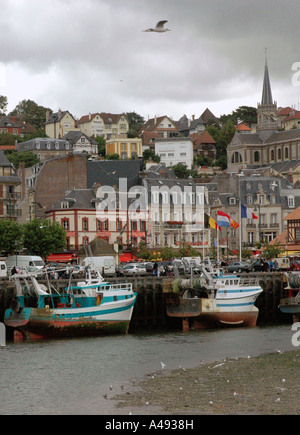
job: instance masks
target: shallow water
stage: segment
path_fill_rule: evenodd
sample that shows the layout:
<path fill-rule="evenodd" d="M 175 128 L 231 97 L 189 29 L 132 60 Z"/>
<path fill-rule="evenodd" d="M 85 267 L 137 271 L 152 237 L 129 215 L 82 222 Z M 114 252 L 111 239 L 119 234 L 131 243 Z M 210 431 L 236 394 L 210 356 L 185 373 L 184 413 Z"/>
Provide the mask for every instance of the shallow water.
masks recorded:
<path fill-rule="evenodd" d="M 255 356 L 279 351 L 296 350 L 291 341 L 293 332 L 290 325 L 283 326 L 229 329 L 208 331 L 176 332 L 147 335 L 127 335 L 123 336 L 41 341 L 17 343 L 7 343 L 6 347 L 0 348 L 0 415 L 37 414 L 58 415 L 102 414 L 106 415 L 117 414 L 116 403 L 109 398 L 119 393 L 129 391 L 132 381 L 137 380 L 148 374 L 161 371 L 161 361 L 166 365 L 165 370 L 183 367 L 188 368 L 198 366 L 201 362 L 216 361 L 228 358 Z"/>

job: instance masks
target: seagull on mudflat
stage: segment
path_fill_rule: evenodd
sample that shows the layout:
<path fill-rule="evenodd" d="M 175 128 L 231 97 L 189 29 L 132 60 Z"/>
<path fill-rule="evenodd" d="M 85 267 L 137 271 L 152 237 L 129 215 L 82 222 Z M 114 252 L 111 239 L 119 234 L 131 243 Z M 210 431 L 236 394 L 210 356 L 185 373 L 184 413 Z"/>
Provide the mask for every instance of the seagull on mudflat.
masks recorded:
<path fill-rule="evenodd" d="M 171 30 L 166 28 L 165 29 L 164 24 L 168 22 L 167 20 L 162 20 L 157 23 L 155 28 L 150 28 L 142 31 L 147 32 L 156 32 L 160 33 L 168 31 L 170 31 Z"/>

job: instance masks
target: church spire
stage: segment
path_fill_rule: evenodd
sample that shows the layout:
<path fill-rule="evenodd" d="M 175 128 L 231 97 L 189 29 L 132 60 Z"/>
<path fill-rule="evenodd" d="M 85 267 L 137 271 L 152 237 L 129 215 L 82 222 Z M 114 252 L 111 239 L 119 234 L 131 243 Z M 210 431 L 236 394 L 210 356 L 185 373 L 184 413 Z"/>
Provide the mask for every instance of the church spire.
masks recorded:
<path fill-rule="evenodd" d="M 278 130 L 277 119 L 277 104 L 275 100 L 273 103 L 270 81 L 268 69 L 266 48 L 265 51 L 265 67 L 263 85 L 262 97 L 261 104 L 258 104 L 257 113 L 258 120 L 256 129 L 259 137 L 264 141 L 269 137 L 276 131 Z"/>
<path fill-rule="evenodd" d="M 265 67 L 264 76 L 263 87 L 262 96 L 261 105 L 273 105 L 273 102 L 271 88 L 269 75 L 267 61 L 267 48 L 265 48 Z"/>

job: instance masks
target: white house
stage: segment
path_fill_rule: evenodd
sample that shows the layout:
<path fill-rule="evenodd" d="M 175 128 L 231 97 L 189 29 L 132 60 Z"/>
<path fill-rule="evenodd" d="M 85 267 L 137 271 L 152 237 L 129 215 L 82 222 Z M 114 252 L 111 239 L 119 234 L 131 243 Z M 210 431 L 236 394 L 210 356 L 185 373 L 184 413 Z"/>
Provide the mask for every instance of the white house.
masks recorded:
<path fill-rule="evenodd" d="M 193 159 L 193 143 L 192 139 L 185 137 L 175 137 L 177 138 L 159 139 L 155 139 L 155 154 L 159 156 L 161 163 L 164 163 L 167 167 L 171 167 L 176 165 L 179 163 L 186 165 L 188 169 L 192 169 Z"/>

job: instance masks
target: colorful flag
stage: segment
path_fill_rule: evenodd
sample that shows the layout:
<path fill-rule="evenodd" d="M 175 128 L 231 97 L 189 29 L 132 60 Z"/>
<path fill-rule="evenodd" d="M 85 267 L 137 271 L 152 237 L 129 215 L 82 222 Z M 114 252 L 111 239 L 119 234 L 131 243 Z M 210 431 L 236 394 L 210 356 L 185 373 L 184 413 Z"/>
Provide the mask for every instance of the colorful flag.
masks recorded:
<path fill-rule="evenodd" d="M 239 226 L 239 224 L 232 219 L 231 218 L 230 225 L 231 226 L 235 229 L 237 229 Z"/>
<path fill-rule="evenodd" d="M 252 211 L 242 204 L 241 205 L 241 218 L 255 219 L 259 219 L 258 218 Z"/>
<path fill-rule="evenodd" d="M 217 222 L 219 226 L 221 226 L 230 227 L 230 223 L 231 217 L 224 212 L 222 211 L 217 211 Z"/>
<path fill-rule="evenodd" d="M 218 225 L 216 221 L 210 216 L 208 214 L 204 213 L 204 227 L 206 228 L 221 229 Z"/>
<path fill-rule="evenodd" d="M 218 225 L 228 227 L 232 227 L 235 229 L 239 227 L 239 224 L 232 219 L 229 215 L 224 212 L 220 211 L 217 212 L 218 216 L 217 219 Z"/>

